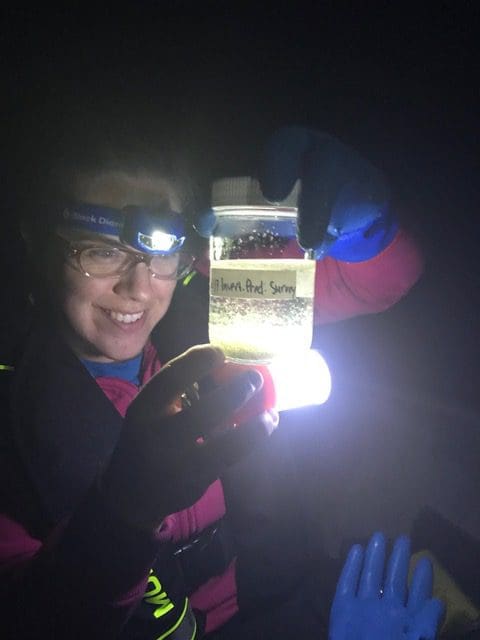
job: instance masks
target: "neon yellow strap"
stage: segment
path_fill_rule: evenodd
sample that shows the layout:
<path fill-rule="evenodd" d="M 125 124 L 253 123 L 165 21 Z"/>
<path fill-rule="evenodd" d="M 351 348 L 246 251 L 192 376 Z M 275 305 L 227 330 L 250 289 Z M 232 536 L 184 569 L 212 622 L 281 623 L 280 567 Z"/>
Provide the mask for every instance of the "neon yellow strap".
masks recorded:
<path fill-rule="evenodd" d="M 156 638 L 156 640 L 163 640 L 169 636 L 176 632 L 174 637 L 183 640 L 194 640 L 197 632 L 197 626 L 195 617 L 189 606 L 188 598 L 185 598 L 185 602 L 183 610 L 177 622 L 166 632 Z M 182 631 L 188 633 L 188 636 L 182 634 Z M 185 625 L 185 629 L 180 628 Z M 187 617 L 187 613 L 191 614 Z"/>
<path fill-rule="evenodd" d="M 14 367 L 10 365 L 0 364 L 0 371 L 14 371 L 15 369 Z"/>

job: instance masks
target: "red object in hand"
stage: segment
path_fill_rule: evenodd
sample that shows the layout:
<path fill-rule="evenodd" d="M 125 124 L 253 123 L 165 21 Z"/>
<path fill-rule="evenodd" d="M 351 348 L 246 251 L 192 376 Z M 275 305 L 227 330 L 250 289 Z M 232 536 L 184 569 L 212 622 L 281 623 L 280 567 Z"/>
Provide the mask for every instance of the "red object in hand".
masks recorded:
<path fill-rule="evenodd" d="M 275 407 L 276 403 L 276 394 L 272 377 L 267 365 L 245 364 L 240 364 L 226 361 L 223 366 L 217 369 L 212 375 L 214 381 L 218 384 L 223 384 L 242 372 L 253 369 L 259 372 L 263 378 L 263 386 L 249 401 L 232 415 L 230 423 L 236 426 L 246 422 L 257 415 Z"/>

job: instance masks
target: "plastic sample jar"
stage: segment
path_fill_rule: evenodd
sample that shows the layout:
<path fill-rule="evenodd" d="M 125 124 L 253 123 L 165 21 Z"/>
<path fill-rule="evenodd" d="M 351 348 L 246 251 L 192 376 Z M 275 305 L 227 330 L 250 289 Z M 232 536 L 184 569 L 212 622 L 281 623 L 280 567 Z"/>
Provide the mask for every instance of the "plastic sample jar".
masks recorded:
<path fill-rule="evenodd" d="M 297 242 L 296 235 L 298 183 L 288 198 L 274 206 L 264 199 L 257 181 L 251 178 L 239 177 L 218 180 L 212 186 L 212 204 L 218 222 L 210 239 L 210 269 L 209 336 L 210 342 L 222 348 L 228 360 L 241 363 L 267 363 L 277 356 L 309 349 L 312 341 L 315 264 L 312 252 L 303 250 Z"/>

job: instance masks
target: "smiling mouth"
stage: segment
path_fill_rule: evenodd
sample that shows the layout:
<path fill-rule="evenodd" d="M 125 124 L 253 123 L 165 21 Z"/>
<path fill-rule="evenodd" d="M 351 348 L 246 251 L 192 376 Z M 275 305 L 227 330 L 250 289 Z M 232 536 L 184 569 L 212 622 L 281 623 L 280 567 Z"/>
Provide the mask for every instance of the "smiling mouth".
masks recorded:
<path fill-rule="evenodd" d="M 129 313 L 125 314 L 115 311 L 104 309 L 104 311 L 108 317 L 117 322 L 128 324 L 134 323 L 142 318 L 145 312 L 146 311 L 142 311 L 137 313 Z"/>

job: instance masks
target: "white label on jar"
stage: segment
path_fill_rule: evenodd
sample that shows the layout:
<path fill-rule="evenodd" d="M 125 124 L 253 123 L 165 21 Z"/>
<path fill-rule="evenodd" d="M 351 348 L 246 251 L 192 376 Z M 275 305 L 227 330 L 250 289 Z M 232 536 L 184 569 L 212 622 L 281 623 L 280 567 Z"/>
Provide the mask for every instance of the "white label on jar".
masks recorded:
<path fill-rule="evenodd" d="M 232 298 L 251 298 L 284 300 L 299 297 L 312 297 L 313 291 L 314 263 L 310 264 L 310 261 L 292 260 L 279 260 L 269 261 L 267 266 L 263 260 L 234 260 L 230 261 L 222 261 L 222 267 L 212 266 L 210 278 L 210 295 Z M 271 269 L 273 261 L 275 268 Z"/>

